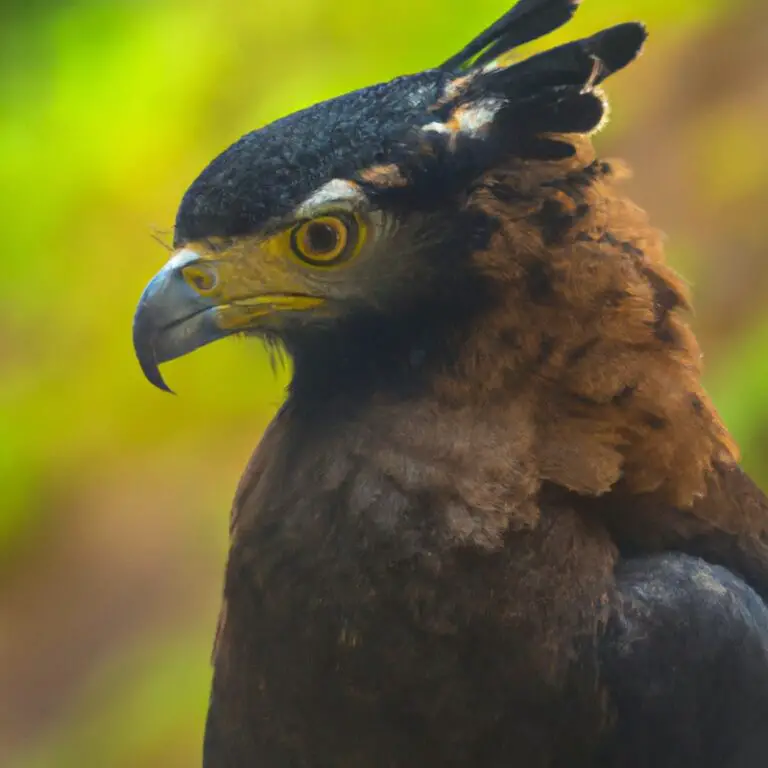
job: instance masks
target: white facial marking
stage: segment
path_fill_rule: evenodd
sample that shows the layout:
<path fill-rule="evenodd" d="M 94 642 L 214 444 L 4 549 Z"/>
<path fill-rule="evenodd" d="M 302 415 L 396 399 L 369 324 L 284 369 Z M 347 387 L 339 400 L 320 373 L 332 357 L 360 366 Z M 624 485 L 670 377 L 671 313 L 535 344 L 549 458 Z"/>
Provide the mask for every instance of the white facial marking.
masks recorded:
<path fill-rule="evenodd" d="M 181 250 L 174 254 L 164 266 L 162 271 L 168 271 L 176 269 L 180 269 L 189 264 L 200 260 L 200 255 L 193 250 L 186 248 L 182 248 Z"/>
<path fill-rule="evenodd" d="M 346 203 L 348 207 L 365 202 L 366 198 L 357 186 L 345 180 L 339 179 L 333 179 L 317 190 L 294 210 L 294 216 L 299 219 L 314 216 L 317 210 L 332 203 Z"/>

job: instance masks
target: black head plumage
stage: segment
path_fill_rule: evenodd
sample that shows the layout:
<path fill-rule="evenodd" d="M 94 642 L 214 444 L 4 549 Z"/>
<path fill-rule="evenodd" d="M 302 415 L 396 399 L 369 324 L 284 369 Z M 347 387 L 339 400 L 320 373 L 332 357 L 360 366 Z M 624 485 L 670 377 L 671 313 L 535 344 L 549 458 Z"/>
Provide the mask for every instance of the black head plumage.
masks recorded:
<path fill-rule="evenodd" d="M 601 124 L 606 104 L 596 87 L 609 75 L 627 65 L 638 53 L 646 36 L 642 24 L 622 24 L 518 62 L 496 62 L 499 56 L 566 23 L 576 10 L 576 0 L 522 0 L 504 16 L 438 68 L 368 87 L 312 106 L 246 135 L 216 158 L 189 188 L 178 211 L 176 226 L 176 244 L 212 236 L 230 237 L 259 231 L 271 221 L 284 217 L 314 190 L 334 178 L 353 179 L 366 186 L 364 171 L 374 166 L 396 166 L 407 183 L 382 193 L 409 205 L 417 201 L 425 205 L 467 183 L 510 155 L 546 160 L 566 156 L 573 151 L 568 143 L 547 134 L 587 133 Z"/>

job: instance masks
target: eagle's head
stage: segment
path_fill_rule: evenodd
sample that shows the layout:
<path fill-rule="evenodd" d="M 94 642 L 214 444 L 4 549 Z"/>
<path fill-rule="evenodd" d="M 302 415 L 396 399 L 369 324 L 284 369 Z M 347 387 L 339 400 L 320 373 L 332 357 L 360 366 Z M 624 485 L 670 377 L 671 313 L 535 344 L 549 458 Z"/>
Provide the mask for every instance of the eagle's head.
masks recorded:
<path fill-rule="evenodd" d="M 490 243 L 503 229 L 525 234 L 533 225 L 545 243 L 557 240 L 584 211 L 584 203 L 569 207 L 556 203 L 557 185 L 599 179 L 602 165 L 578 152 L 580 137 L 593 131 L 602 123 L 607 107 L 598 85 L 637 56 L 646 35 L 641 24 L 627 23 L 521 61 L 514 61 L 509 51 L 562 25 L 574 12 L 579 0 L 521 0 L 512 10 L 440 67 L 379 84 L 315 105 L 246 135 L 212 161 L 186 192 L 177 215 L 173 257 L 145 289 L 135 317 L 134 344 L 141 365 L 150 382 L 165 388 L 157 366 L 225 336 L 247 332 L 281 342 L 295 361 L 294 387 L 310 376 L 314 386 L 343 372 L 347 387 L 409 381 L 432 362 L 445 364 L 479 318 L 510 299 L 510 285 L 521 283 L 537 303 L 553 290 L 551 265 L 537 259 L 520 270 L 514 258 L 501 265 Z M 510 245 L 524 262 L 535 247 Z"/>

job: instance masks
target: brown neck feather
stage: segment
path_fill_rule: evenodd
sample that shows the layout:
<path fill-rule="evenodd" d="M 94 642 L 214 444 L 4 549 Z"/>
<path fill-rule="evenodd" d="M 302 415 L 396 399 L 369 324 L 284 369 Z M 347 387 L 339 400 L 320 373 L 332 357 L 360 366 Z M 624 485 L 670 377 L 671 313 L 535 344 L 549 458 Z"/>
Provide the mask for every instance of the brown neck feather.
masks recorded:
<path fill-rule="evenodd" d="M 540 477 L 584 494 L 597 495 L 608 491 L 622 477 L 631 492 L 657 491 L 677 506 L 687 506 L 706 491 L 706 477 L 714 461 L 735 462 L 737 450 L 700 384 L 700 350 L 683 314 L 689 307 L 685 289 L 677 275 L 665 265 L 660 234 L 649 226 L 646 214 L 616 190 L 617 171 L 608 163 L 596 161 L 590 141 L 579 138 L 575 157 L 565 161 L 513 165 L 489 174 L 473 194 L 468 204 L 495 217 L 502 224 L 487 250 L 475 254 L 476 266 L 501 286 L 502 303 L 478 325 L 453 372 L 437 381 L 437 395 L 445 403 L 499 405 L 500 398 L 530 403 L 535 428 L 534 451 Z"/>

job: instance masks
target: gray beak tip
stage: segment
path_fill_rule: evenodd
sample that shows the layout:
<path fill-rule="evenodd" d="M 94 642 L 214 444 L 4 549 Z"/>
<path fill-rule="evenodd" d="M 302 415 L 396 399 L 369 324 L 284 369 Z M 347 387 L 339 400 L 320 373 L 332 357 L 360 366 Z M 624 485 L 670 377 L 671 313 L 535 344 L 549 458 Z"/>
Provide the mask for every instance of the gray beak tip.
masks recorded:
<path fill-rule="evenodd" d="M 133 340 L 135 353 L 143 374 L 150 383 L 162 391 L 175 394 L 166 383 L 160 372 L 156 357 L 151 335 L 144 326 L 140 313 L 138 311 L 134 320 L 133 333 Z"/>

